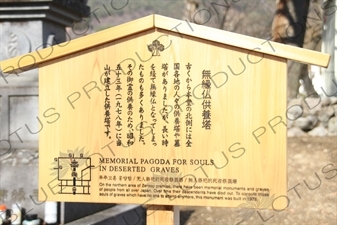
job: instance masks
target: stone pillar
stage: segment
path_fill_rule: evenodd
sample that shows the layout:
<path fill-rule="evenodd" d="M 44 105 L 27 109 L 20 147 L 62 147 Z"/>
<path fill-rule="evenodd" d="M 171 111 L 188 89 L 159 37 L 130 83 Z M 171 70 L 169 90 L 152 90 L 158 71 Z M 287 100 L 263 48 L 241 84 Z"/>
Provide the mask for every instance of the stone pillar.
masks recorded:
<path fill-rule="evenodd" d="M 331 54 L 331 58 L 329 66 L 327 69 L 323 69 L 323 78 L 322 76 L 323 83 L 322 87 L 323 91 L 323 94 L 329 96 L 333 96 L 331 95 L 337 96 L 337 71 L 336 73 L 337 64 L 337 16 L 336 14 L 337 0 L 333 0 L 329 1 L 325 1 L 322 6 L 322 9 L 324 9 L 324 25 L 322 41 L 322 51 L 326 53 Z"/>
<path fill-rule="evenodd" d="M 38 136 L 39 132 L 43 132 L 43 127 L 49 124 L 42 118 L 38 118 L 38 73 L 37 69 L 18 74 L 0 74 L 0 194 L 0 204 L 6 204 L 9 209 L 12 204 L 19 203 L 30 213 L 36 213 L 43 217 L 43 204 L 37 201 L 37 192 L 43 190 L 38 190 Z M 64 42 L 68 39 L 65 28 L 72 25 L 75 21 L 80 21 L 82 17 L 89 14 L 90 9 L 86 4 L 86 0 L 19 0 L 21 1 L 0 0 L 0 7 L 1 11 L 0 18 L 0 61 Z"/>

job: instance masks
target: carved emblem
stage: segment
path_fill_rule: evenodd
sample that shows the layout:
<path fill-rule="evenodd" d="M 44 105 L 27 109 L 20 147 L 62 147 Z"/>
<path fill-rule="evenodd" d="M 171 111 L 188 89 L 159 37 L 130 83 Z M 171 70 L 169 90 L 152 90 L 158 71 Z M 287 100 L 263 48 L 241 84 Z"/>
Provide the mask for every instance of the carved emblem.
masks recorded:
<path fill-rule="evenodd" d="M 31 52 L 31 42 L 27 35 L 26 36 L 25 32 L 15 28 L 6 27 L 6 26 L 1 30 L 0 37 L 1 42 L 0 47 L 0 61 L 28 53 Z"/>
<path fill-rule="evenodd" d="M 17 35 L 12 32 L 11 32 L 9 36 L 10 38 L 8 45 L 8 54 L 9 58 L 11 58 L 17 56 L 18 56 L 18 39 Z"/>
<path fill-rule="evenodd" d="M 157 40 L 155 40 L 151 43 L 153 44 L 148 45 L 148 49 L 151 53 L 152 51 L 152 56 L 160 56 L 160 52 L 164 50 L 164 45 L 160 44 L 161 43 Z"/>

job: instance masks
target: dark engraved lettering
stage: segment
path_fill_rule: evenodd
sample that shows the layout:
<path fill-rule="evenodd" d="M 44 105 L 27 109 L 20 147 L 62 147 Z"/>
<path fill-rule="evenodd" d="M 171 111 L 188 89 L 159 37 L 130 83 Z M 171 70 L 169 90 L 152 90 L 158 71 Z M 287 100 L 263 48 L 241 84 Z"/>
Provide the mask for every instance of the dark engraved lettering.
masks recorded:
<path fill-rule="evenodd" d="M 129 130 L 129 131 L 127 134 L 127 146 L 130 146 L 134 144 L 135 136 L 134 138 L 133 117 L 133 79 L 132 65 L 130 64 L 128 65 L 127 80 L 127 113 L 128 117 L 127 122 L 127 126 Z"/>
<path fill-rule="evenodd" d="M 168 130 L 167 126 L 168 122 L 168 117 L 169 113 L 168 108 L 167 88 L 168 80 L 167 82 L 168 72 L 168 63 L 163 63 L 162 66 L 163 71 L 162 74 L 163 80 L 162 78 L 163 92 L 163 108 L 161 112 L 162 119 L 167 123 L 163 125 L 162 130 L 162 146 L 163 146 L 167 147 L 169 143 L 168 138 L 169 133 Z"/>
<path fill-rule="evenodd" d="M 174 97 L 175 101 L 174 110 L 174 137 L 175 135 L 174 143 L 174 147 L 180 147 L 180 112 L 179 98 L 180 99 L 179 93 L 180 87 L 180 78 L 179 80 L 180 75 L 179 73 L 180 67 L 180 63 L 174 63 L 174 90 L 175 92 Z"/>
<path fill-rule="evenodd" d="M 139 73 L 140 77 L 138 81 L 140 84 L 139 91 L 140 89 L 139 96 L 139 105 L 140 103 L 139 110 L 139 115 L 140 119 L 139 128 L 139 142 L 143 143 L 143 145 L 145 145 L 144 132 L 143 133 L 144 127 L 144 109 L 143 105 L 144 95 L 144 86 L 143 88 L 144 81 L 144 77 L 143 70 L 144 72 L 144 67 L 141 63 L 139 66 Z M 137 127 L 136 128 L 137 130 Z"/>
<path fill-rule="evenodd" d="M 206 130 L 210 130 L 211 128 L 211 76 L 210 78 L 211 73 L 210 70 L 203 70 L 202 73 L 202 88 L 203 90 L 202 94 L 203 100 L 202 104 L 203 108 L 202 115 L 202 128 L 204 128 Z"/>
<path fill-rule="evenodd" d="M 115 98 L 116 104 L 115 106 L 116 110 L 115 126 L 116 134 L 116 145 L 118 146 L 122 146 L 122 118 L 122 93 L 121 95 L 122 88 L 122 84 L 120 76 L 121 76 L 121 69 L 122 71 L 120 64 L 118 64 L 116 70 L 116 76 L 117 76 L 115 84 L 116 86 L 115 90 L 116 90 Z"/>
<path fill-rule="evenodd" d="M 105 90 L 104 88 L 105 96 L 104 105 L 105 115 L 104 120 L 105 132 L 107 138 L 108 136 L 111 140 L 110 130 L 111 124 L 111 115 L 110 111 L 111 107 L 110 100 L 110 93 L 109 95 L 110 89 L 110 83 L 111 85 L 110 76 L 110 66 L 106 65 L 104 68 L 104 82 Z"/>
<path fill-rule="evenodd" d="M 192 147 L 192 123 L 193 119 L 192 112 L 192 108 L 193 102 L 191 98 L 192 96 L 191 91 L 191 87 L 190 82 L 192 82 L 190 72 L 192 65 L 193 64 L 188 63 L 186 66 L 187 72 L 187 76 L 186 80 L 187 86 L 187 90 L 186 97 L 187 95 L 186 106 L 186 114 L 185 118 L 186 132 L 186 141 L 185 146 L 188 147 Z"/>

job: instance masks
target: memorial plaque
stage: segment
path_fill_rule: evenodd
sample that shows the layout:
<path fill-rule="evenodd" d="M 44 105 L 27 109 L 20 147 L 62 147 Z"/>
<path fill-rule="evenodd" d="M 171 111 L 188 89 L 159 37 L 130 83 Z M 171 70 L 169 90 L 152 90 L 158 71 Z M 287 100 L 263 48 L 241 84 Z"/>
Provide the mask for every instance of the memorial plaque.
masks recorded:
<path fill-rule="evenodd" d="M 284 209 L 287 205 L 286 145 L 286 63 L 288 58 L 325 67 L 329 59 L 327 55 L 283 45 L 264 40 L 244 36 L 154 15 L 72 41 L 67 46 L 56 47 L 47 59 L 34 59 L 39 65 L 39 117 L 46 124 L 40 133 L 39 198 L 57 201 L 122 203 L 169 205 L 187 205 L 237 207 L 254 204 L 259 208 Z M 20 66 L 25 69 L 33 64 L 22 60 Z M 47 55 L 46 50 L 39 55 Z"/>

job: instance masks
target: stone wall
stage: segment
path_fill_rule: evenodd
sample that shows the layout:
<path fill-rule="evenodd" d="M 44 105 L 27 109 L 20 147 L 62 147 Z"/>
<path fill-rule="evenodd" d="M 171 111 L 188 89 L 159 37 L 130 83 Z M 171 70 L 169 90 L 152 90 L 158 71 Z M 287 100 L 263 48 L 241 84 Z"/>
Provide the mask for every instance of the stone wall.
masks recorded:
<path fill-rule="evenodd" d="M 328 136 L 337 136 L 337 97 L 319 97 L 315 98 L 311 97 L 307 97 L 305 98 L 301 98 L 293 99 L 288 102 L 287 112 L 286 112 L 288 132 L 288 137 L 311 136 L 317 136 L 321 137 Z"/>
<path fill-rule="evenodd" d="M 44 210 L 44 201 L 48 200 L 47 197 L 40 202 L 37 199 L 38 192 L 43 191 L 38 186 L 38 134 L 43 127 L 38 123 L 38 73 L 37 68 L 17 74 L 8 74 L 0 72 L 0 204 L 5 204 L 7 208 L 11 208 L 13 204 L 19 204 L 26 209 L 27 212 L 37 214 L 43 218 Z M 15 57 L 66 41 L 66 36 L 65 27 L 72 26 L 73 22 L 80 21 L 84 15 L 88 15 L 90 8 L 85 4 L 86 0 L 50 0 L 46 1 L 28 0 L 0 0 L 0 7 L 1 11 L 0 22 L 0 61 Z"/>

